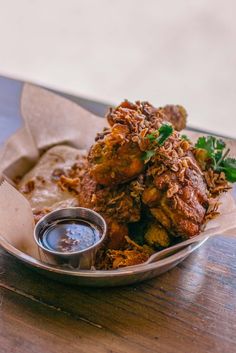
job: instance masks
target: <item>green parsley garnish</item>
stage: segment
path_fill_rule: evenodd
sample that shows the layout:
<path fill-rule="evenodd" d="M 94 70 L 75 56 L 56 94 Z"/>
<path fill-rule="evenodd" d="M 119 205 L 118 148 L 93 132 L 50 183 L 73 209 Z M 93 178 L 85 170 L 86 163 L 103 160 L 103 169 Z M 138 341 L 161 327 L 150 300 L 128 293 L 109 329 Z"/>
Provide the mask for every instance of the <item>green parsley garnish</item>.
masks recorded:
<path fill-rule="evenodd" d="M 220 166 L 221 170 L 224 171 L 227 180 L 233 183 L 234 182 L 236 182 L 236 159 L 232 158 L 227 158 L 223 160 Z"/>
<path fill-rule="evenodd" d="M 146 161 L 150 160 L 152 156 L 156 155 L 155 154 L 155 151 L 153 150 L 148 150 L 150 151 L 145 151 L 142 157 L 143 160 Z"/>
<path fill-rule="evenodd" d="M 148 135 L 145 137 L 154 145 L 152 150 L 147 150 L 149 151 L 144 152 L 143 156 L 143 160 L 148 161 L 155 154 L 157 147 L 162 146 L 164 143 L 173 132 L 173 128 L 172 125 L 168 124 L 163 124 L 159 129 Z"/>
<path fill-rule="evenodd" d="M 188 136 L 184 134 L 182 134 L 181 137 L 182 140 L 185 140 L 190 142 L 190 140 Z"/>
<path fill-rule="evenodd" d="M 214 170 L 219 172 L 223 171 L 228 181 L 232 182 L 236 182 L 236 159 L 232 158 L 226 158 L 229 153 L 230 149 L 226 147 L 226 145 L 224 141 L 215 137 L 211 136 L 203 137 L 200 137 L 195 145 L 195 148 L 204 150 L 206 153 L 206 157 L 208 166 Z"/>
<path fill-rule="evenodd" d="M 158 130 L 151 134 L 147 135 L 147 137 L 151 143 L 155 142 L 160 146 L 162 146 L 169 136 L 173 133 L 173 129 L 172 125 L 168 124 L 163 124 Z M 158 136 L 157 134 L 158 132 Z"/>

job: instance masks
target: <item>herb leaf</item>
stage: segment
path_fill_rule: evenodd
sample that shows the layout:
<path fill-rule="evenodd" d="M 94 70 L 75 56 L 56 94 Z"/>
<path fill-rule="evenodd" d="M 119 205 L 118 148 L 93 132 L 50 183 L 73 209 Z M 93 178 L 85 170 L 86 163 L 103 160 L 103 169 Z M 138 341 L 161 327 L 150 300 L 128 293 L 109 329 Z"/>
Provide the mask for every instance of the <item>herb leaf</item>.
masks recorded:
<path fill-rule="evenodd" d="M 220 166 L 220 169 L 225 172 L 226 177 L 228 181 L 232 182 L 236 182 L 236 159 L 232 158 L 225 158 L 227 159 L 223 160 Z"/>
<path fill-rule="evenodd" d="M 153 155 L 155 155 L 155 151 L 153 150 L 148 150 L 150 151 L 146 151 L 143 153 L 142 160 L 146 161 L 150 160 Z"/>
<path fill-rule="evenodd" d="M 154 142 L 157 138 L 157 136 L 158 130 L 154 131 L 156 132 L 147 135 L 146 137 L 150 142 Z"/>
<path fill-rule="evenodd" d="M 170 124 L 163 124 L 159 129 L 148 135 L 146 137 L 149 141 L 150 143 L 154 144 L 152 150 L 145 151 L 143 154 L 142 159 L 147 162 L 151 159 L 151 157 L 155 155 L 157 147 L 158 146 L 162 146 L 164 143 L 173 132 L 174 131 L 172 125 Z"/>
<path fill-rule="evenodd" d="M 219 139 L 217 139 L 216 142 L 216 149 L 221 150 L 223 150 L 226 146 L 225 142 L 223 140 Z"/>
<path fill-rule="evenodd" d="M 155 142 L 160 146 L 162 146 L 169 136 L 173 133 L 173 129 L 172 125 L 168 124 L 163 124 L 158 130 L 153 133 L 147 135 L 147 139 L 148 138 L 150 142 Z"/>
<path fill-rule="evenodd" d="M 183 140 L 190 141 L 189 137 L 187 135 L 183 134 L 181 136 L 182 141 Z"/>
<path fill-rule="evenodd" d="M 195 145 L 195 148 L 200 148 L 204 149 L 208 152 L 208 156 L 211 157 L 215 157 L 215 154 L 218 153 L 223 152 L 223 151 L 225 147 L 225 143 L 224 141 L 220 139 L 216 139 L 215 137 L 211 136 L 206 136 L 208 137 L 203 136 L 201 137 L 200 137 Z"/>
<path fill-rule="evenodd" d="M 164 143 L 173 132 L 173 128 L 172 125 L 168 124 L 164 124 L 157 130 L 159 131 L 159 135 L 156 140 L 159 146 L 162 146 Z"/>
<path fill-rule="evenodd" d="M 209 136 L 205 137 L 200 137 L 195 145 L 195 149 L 201 149 L 207 152 L 206 156 L 206 160 L 208 167 L 210 167 L 214 170 L 219 172 L 222 171 L 224 172 L 227 180 L 231 182 L 236 182 L 236 159 L 232 158 L 226 158 L 229 152 L 224 141 L 213 136 Z"/>

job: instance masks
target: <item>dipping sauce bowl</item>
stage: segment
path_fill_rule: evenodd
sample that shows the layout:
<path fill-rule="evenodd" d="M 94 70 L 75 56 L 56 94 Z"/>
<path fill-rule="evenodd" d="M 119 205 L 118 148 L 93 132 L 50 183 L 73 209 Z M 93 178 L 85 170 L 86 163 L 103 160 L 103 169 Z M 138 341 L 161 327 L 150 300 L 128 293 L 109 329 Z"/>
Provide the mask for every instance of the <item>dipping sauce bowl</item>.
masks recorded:
<path fill-rule="evenodd" d="M 36 225 L 34 231 L 34 238 L 37 244 L 42 250 L 46 256 L 59 264 L 66 264 L 79 269 L 90 269 L 94 264 L 97 251 L 105 239 L 107 231 L 107 226 L 103 217 L 96 212 L 90 209 L 79 207 L 72 207 L 53 211 L 44 216 Z"/>

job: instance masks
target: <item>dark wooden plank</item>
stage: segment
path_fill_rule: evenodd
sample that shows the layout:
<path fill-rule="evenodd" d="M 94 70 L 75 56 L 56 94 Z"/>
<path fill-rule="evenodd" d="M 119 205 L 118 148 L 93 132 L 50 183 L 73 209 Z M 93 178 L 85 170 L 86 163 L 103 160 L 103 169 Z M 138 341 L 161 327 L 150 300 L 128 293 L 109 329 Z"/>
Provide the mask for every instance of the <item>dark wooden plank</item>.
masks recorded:
<path fill-rule="evenodd" d="M 0 348 L 2 353 L 14 352 L 15 353 L 36 353 L 40 352 L 55 353 L 70 353 L 79 352 L 83 353 L 92 352 L 124 352 L 127 350 L 138 352 L 148 352 L 148 350 L 143 350 L 137 343 L 129 342 L 126 338 L 122 338 L 114 334 L 81 319 L 74 315 L 70 315 L 59 310 L 36 301 L 18 294 L 1 289 L 1 296 L 2 300 L 0 316 L 1 320 Z"/>
<path fill-rule="evenodd" d="M 28 312 L 37 317 L 35 306 L 54 311 L 87 325 L 93 330 L 104 332 L 104 341 L 97 341 L 97 352 L 104 352 L 109 351 L 104 344 L 112 342 L 109 349 L 113 352 L 155 352 L 161 350 L 165 352 L 197 352 L 234 352 L 236 341 L 235 333 L 236 323 L 236 239 L 218 237 L 210 241 L 176 268 L 160 277 L 139 285 L 120 288 L 102 289 L 93 289 L 68 286 L 49 280 L 26 268 L 2 251 L 0 266 L 2 270 L 0 278 L 0 286 L 5 291 L 16 293 L 28 303 Z M 68 334 L 75 323 L 73 321 L 63 327 L 64 335 Z M 17 310 L 21 310 L 22 302 L 13 302 Z M 45 323 L 45 331 L 50 333 L 50 329 Z M 22 312 L 22 321 L 26 315 Z M 53 322 L 57 328 L 57 319 Z"/>

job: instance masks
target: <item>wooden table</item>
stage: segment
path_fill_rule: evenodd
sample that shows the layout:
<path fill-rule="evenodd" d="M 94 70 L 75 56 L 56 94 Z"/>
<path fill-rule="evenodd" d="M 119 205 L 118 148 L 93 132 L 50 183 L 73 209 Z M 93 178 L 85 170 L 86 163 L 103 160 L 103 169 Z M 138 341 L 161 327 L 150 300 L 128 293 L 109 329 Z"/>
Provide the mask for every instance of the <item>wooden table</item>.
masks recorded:
<path fill-rule="evenodd" d="M 236 238 L 218 236 L 206 242 L 203 246 L 175 268 L 162 276 L 147 282 L 136 285 L 118 288 L 98 289 L 74 287 L 49 280 L 27 268 L 1 249 L 0 251 L 0 353 L 75 353 L 80 352 L 89 353 L 102 352 L 113 353 L 128 352 L 192 353 L 212 352 L 227 353 L 236 352 Z M 8 84 L 12 104 L 16 96 L 10 86 L 20 89 L 21 84 L 18 82 L 0 79 L 0 112 L 3 106 L 5 88 Z M 99 105 L 90 103 L 90 109 L 96 110 Z M 8 104 L 8 117 L 10 122 L 14 120 L 14 116 L 10 117 Z M 103 112 L 105 106 L 101 105 L 99 113 Z M 5 112 L 1 112 L 0 120 Z M 82 102 L 86 107 L 86 100 Z M 16 108 L 13 113 L 17 114 Z"/>

